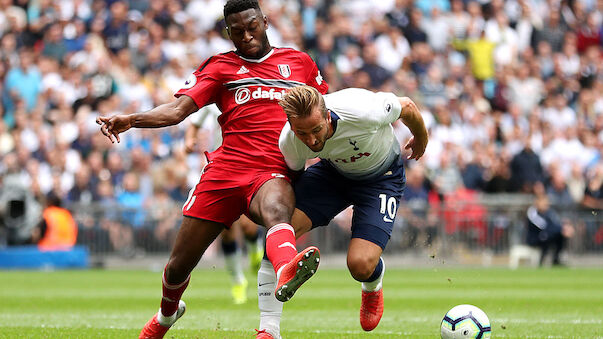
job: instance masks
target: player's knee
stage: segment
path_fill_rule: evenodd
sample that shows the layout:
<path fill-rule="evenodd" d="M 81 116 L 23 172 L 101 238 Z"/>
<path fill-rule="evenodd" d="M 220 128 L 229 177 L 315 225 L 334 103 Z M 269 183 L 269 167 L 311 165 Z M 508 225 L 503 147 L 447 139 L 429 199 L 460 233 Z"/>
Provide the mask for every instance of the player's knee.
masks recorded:
<path fill-rule="evenodd" d="M 165 277 L 166 281 L 170 284 L 177 284 L 182 282 L 187 279 L 189 275 L 194 267 L 190 267 L 190 265 L 185 261 L 178 260 L 177 258 L 172 257 L 168 262 L 165 268 Z"/>
<path fill-rule="evenodd" d="M 268 224 L 268 227 L 277 223 L 285 222 L 290 223 L 291 217 L 293 211 L 292 206 L 288 206 L 282 203 L 274 203 L 272 204 L 268 204 L 264 206 L 260 212 L 263 217 L 264 221 Z"/>
<path fill-rule="evenodd" d="M 360 281 L 366 281 L 372 274 L 375 269 L 375 265 L 370 258 L 364 257 L 359 255 L 357 256 L 352 256 L 348 255 L 347 263 L 350 273 L 355 280 Z"/>

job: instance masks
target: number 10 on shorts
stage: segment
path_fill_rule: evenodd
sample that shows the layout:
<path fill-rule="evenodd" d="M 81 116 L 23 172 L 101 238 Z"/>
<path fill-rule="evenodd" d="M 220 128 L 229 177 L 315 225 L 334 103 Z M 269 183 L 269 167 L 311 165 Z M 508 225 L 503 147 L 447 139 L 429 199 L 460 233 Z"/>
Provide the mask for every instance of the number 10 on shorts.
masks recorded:
<path fill-rule="evenodd" d="M 396 212 L 397 208 L 397 202 L 395 198 L 394 197 L 390 197 L 388 198 L 386 194 L 379 194 L 380 204 L 380 213 L 384 215 L 382 219 L 386 222 L 392 222 L 395 217 Z"/>

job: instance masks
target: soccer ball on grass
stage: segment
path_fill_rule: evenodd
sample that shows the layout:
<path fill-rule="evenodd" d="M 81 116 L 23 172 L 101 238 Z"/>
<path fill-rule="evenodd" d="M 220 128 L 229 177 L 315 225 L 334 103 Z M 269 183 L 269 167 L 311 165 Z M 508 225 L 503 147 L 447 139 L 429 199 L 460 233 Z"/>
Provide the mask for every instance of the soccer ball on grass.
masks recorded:
<path fill-rule="evenodd" d="M 441 339 L 463 339 L 467 338 L 476 339 L 488 339 L 491 335 L 491 329 L 490 322 L 486 314 L 476 306 L 464 304 L 456 306 L 446 313 L 441 323 Z"/>

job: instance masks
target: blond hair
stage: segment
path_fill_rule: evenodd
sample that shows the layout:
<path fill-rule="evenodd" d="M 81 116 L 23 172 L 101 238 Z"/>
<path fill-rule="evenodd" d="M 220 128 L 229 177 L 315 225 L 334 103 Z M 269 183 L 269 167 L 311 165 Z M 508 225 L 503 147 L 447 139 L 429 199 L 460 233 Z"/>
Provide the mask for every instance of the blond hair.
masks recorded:
<path fill-rule="evenodd" d="M 313 87 L 304 85 L 295 87 L 288 91 L 283 98 L 279 101 L 279 105 L 282 107 L 286 114 L 288 119 L 295 118 L 304 118 L 310 116 L 312 112 L 315 108 L 319 108 L 323 115 L 323 117 L 327 117 L 327 111 L 324 100 L 318 90 Z"/>

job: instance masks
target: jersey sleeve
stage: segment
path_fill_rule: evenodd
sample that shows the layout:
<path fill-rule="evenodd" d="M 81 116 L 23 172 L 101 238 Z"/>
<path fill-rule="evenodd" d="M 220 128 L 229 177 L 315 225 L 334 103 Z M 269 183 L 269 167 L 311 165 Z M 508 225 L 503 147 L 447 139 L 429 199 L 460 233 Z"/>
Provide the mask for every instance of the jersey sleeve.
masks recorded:
<path fill-rule="evenodd" d="M 375 103 L 373 107 L 373 113 L 375 117 L 379 119 L 385 124 L 390 124 L 394 123 L 398 119 L 399 119 L 402 108 L 399 100 L 397 96 L 392 93 L 386 92 L 378 92 L 373 94 L 375 97 Z"/>
<path fill-rule="evenodd" d="M 284 157 L 286 163 L 289 168 L 295 171 L 304 170 L 305 164 L 307 158 L 302 149 L 298 147 L 294 133 L 291 131 L 289 123 L 286 123 L 281 132 L 279 140 L 279 146 L 280 150 Z"/>
<path fill-rule="evenodd" d="M 175 98 L 184 95 L 191 97 L 199 108 L 215 102 L 215 96 L 220 84 L 218 80 L 218 66 L 214 60 L 215 57 L 210 57 L 195 71 L 188 77 L 181 89 L 174 94 Z"/>
<path fill-rule="evenodd" d="M 349 88 L 326 95 L 325 100 L 328 108 L 332 109 L 336 112 L 349 112 L 349 119 L 355 120 L 359 123 L 369 127 L 377 128 L 394 122 L 399 118 L 401 110 L 401 105 L 398 99 L 393 93 L 379 92 L 375 93 L 366 89 L 354 88 Z"/>
<path fill-rule="evenodd" d="M 198 111 L 194 113 L 189 116 L 189 119 L 192 125 L 196 126 L 197 128 L 201 128 L 205 119 L 206 116 L 203 115 L 200 109 L 199 111 Z"/>
<path fill-rule="evenodd" d="M 309 70 L 306 80 L 306 84 L 310 86 L 314 87 L 322 94 L 326 94 L 328 90 L 328 84 L 324 80 L 316 64 L 308 54 L 301 52 L 304 68 Z"/>
<path fill-rule="evenodd" d="M 215 104 L 211 104 L 203 107 L 196 112 L 190 116 L 190 122 L 197 127 L 201 128 L 208 119 L 214 119 L 218 117 L 221 113 Z"/>

